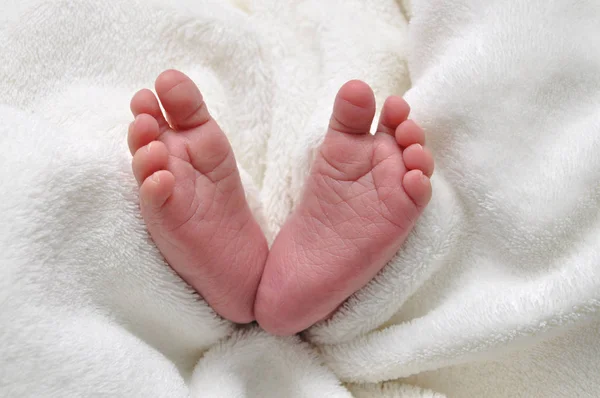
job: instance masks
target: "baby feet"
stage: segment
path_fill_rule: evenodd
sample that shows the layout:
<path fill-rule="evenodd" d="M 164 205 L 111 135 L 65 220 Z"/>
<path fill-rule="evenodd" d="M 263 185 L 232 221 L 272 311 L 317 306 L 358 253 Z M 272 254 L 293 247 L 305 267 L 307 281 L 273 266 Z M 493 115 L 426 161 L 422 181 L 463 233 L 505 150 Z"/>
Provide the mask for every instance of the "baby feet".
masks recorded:
<path fill-rule="evenodd" d="M 246 323 L 254 320 L 253 307 L 256 293 L 268 252 L 267 242 L 246 201 L 232 149 L 225 135 L 210 114 L 199 90 L 189 78 L 180 72 L 171 70 L 163 73 L 156 80 L 155 88 L 166 114 L 162 113 L 157 99 L 150 90 L 142 90 L 132 98 L 131 108 L 136 120 L 130 126 L 128 139 L 133 158 L 132 167 L 140 188 L 140 201 L 141 211 L 151 236 L 170 266 L 188 283 L 199 292 L 218 314 L 235 322 Z"/>
<path fill-rule="evenodd" d="M 389 97 L 383 108 L 377 135 L 368 134 L 375 112 L 374 96 L 369 86 L 359 81 L 351 81 L 342 87 L 336 99 L 327 135 L 311 170 L 301 201 L 280 232 L 271 249 L 256 299 L 255 310 L 257 320 L 264 329 L 274 334 L 283 335 L 296 333 L 327 317 L 352 294 L 368 283 L 398 251 L 431 197 L 430 177 L 434 167 L 432 155 L 424 146 L 424 132 L 413 122 L 407 119 L 410 107 L 399 97 Z"/>
<path fill-rule="evenodd" d="M 359 81 L 351 81 L 342 87 L 336 99 L 328 132 L 311 170 L 301 201 L 277 237 L 269 254 L 265 238 L 247 204 L 232 150 L 223 132 L 211 117 L 198 89 L 188 77 L 178 71 L 166 71 L 157 78 L 156 91 L 166 113 L 165 117 L 154 94 L 148 90 L 139 91 L 132 100 L 131 107 L 135 117 L 129 132 L 129 145 L 132 152 L 134 174 L 140 185 L 140 201 L 142 214 L 152 238 L 172 268 L 204 297 L 207 302 L 223 317 L 238 323 L 250 322 L 256 318 L 262 327 L 273 334 L 285 335 L 296 333 L 327 317 L 352 294 L 368 283 L 398 251 L 431 197 L 430 177 L 433 171 L 433 158 L 424 146 L 424 133 L 415 123 L 407 119 L 410 107 L 399 97 L 389 97 L 384 106 L 376 135 L 368 134 L 375 112 L 375 99 L 369 86 Z"/>

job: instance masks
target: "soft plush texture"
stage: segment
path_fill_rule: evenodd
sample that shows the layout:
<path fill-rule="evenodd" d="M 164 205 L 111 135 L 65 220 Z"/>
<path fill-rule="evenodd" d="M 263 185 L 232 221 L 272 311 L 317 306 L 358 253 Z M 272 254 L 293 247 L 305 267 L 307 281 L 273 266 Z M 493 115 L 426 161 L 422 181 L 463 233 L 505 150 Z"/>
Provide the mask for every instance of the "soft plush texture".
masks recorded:
<path fill-rule="evenodd" d="M 594 0 L 496 0 L 414 0 L 412 5 L 391 0 L 280 1 L 276 0 L 80 1 L 8 0 L 0 17 L 0 213 L 5 221 L 0 226 L 0 396 L 247 397 L 551 397 L 600 395 L 600 27 L 600 3 Z M 411 117 L 424 126 L 437 161 L 433 201 L 401 252 L 371 283 L 348 300 L 330 321 L 317 325 L 299 337 L 273 338 L 254 326 L 237 327 L 221 319 L 166 265 L 148 236 L 138 212 L 137 194 L 126 144 L 129 97 L 167 68 L 180 68 L 198 83 L 213 113 L 232 140 L 251 206 L 269 238 L 273 238 L 299 197 L 314 149 L 323 137 L 336 90 L 348 79 L 361 78 L 373 86 L 380 106 L 388 94 L 404 94 L 412 107 Z"/>

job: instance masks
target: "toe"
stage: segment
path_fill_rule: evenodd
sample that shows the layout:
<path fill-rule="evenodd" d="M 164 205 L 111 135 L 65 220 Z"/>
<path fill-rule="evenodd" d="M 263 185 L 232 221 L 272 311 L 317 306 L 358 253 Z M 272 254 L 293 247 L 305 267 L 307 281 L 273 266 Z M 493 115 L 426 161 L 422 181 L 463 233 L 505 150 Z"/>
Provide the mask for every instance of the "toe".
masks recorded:
<path fill-rule="evenodd" d="M 433 173 L 434 169 L 434 162 L 433 157 L 430 151 L 425 147 L 420 144 L 413 144 L 406 148 L 403 152 L 403 159 L 407 170 L 419 170 L 423 172 L 427 177 L 431 177 Z"/>
<path fill-rule="evenodd" d="M 157 139 L 160 134 L 159 125 L 155 118 L 147 114 L 139 114 L 129 126 L 128 141 L 129 148 L 132 155 L 142 147 Z"/>
<path fill-rule="evenodd" d="M 176 70 L 167 70 L 158 76 L 155 85 L 156 91 L 173 127 L 178 130 L 186 130 L 200 126 L 208 122 L 211 118 L 206 105 L 198 88 L 194 82 L 186 75 Z"/>
<path fill-rule="evenodd" d="M 403 186 L 405 191 L 419 209 L 425 207 L 430 201 L 432 193 L 432 189 L 430 179 L 419 170 L 412 170 L 407 172 L 403 178 Z"/>
<path fill-rule="evenodd" d="M 166 170 L 159 170 L 144 180 L 140 188 L 140 200 L 143 213 L 148 214 L 148 210 L 155 210 L 163 206 L 174 190 L 175 179 L 172 173 Z"/>
<path fill-rule="evenodd" d="M 376 132 L 382 132 L 394 136 L 397 128 L 400 124 L 406 120 L 410 112 L 410 108 L 407 102 L 399 96 L 391 96 L 386 99 L 380 117 Z"/>
<path fill-rule="evenodd" d="M 363 134 L 369 132 L 375 113 L 375 98 L 372 90 L 365 82 L 354 80 L 345 84 L 339 91 L 335 100 L 333 111 L 329 126 L 330 130 L 345 133 Z"/>
<path fill-rule="evenodd" d="M 395 132 L 396 140 L 401 147 L 405 148 L 413 144 L 418 144 L 425 145 L 425 134 L 422 128 L 418 125 L 412 120 L 406 120 L 397 127 Z"/>
<path fill-rule="evenodd" d="M 136 116 L 143 114 L 147 114 L 155 118 L 158 123 L 161 132 L 169 126 L 163 114 L 157 99 L 153 92 L 147 89 L 142 89 L 135 94 L 132 99 L 130 105 L 131 110 L 135 118 Z"/>
<path fill-rule="evenodd" d="M 135 178 L 140 184 L 155 172 L 165 169 L 167 166 L 169 154 L 165 144 L 159 141 L 152 141 L 152 142 L 136 151 L 133 157 L 132 163 L 132 167 Z"/>

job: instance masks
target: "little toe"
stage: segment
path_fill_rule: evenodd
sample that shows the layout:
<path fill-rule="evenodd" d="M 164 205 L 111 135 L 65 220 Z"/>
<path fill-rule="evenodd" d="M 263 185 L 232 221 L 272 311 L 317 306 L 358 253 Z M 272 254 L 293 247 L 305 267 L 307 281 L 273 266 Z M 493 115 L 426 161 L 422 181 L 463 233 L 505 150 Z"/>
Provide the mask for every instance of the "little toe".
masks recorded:
<path fill-rule="evenodd" d="M 382 132 L 394 136 L 397 128 L 400 124 L 406 120 L 410 112 L 410 108 L 407 102 L 399 96 L 391 96 L 386 99 L 380 117 L 376 132 Z"/>
<path fill-rule="evenodd" d="M 411 170 L 406 173 L 403 178 L 403 186 L 406 193 L 413 201 L 417 207 L 422 208 L 428 204 L 432 195 L 432 189 L 430 179 L 419 170 Z"/>
<path fill-rule="evenodd" d="M 172 173 L 166 170 L 159 170 L 144 180 L 140 188 L 140 200 L 143 213 L 148 214 L 148 210 L 152 211 L 162 207 L 172 194 L 174 189 L 175 179 Z"/>
<path fill-rule="evenodd" d="M 425 134 L 422 128 L 412 120 L 406 120 L 397 127 L 395 133 L 397 143 L 402 147 L 405 148 L 413 144 L 425 145 Z"/>
<path fill-rule="evenodd" d="M 132 163 L 132 167 L 134 175 L 139 184 L 146 180 L 149 176 L 158 171 L 166 168 L 168 163 L 169 153 L 164 143 L 157 141 L 152 141 L 152 142 L 136 151 L 133 157 Z"/>
<path fill-rule="evenodd" d="M 204 101 L 203 97 L 195 83 L 187 76 L 181 72 L 174 70 L 167 70 L 159 75 L 155 84 L 156 91 L 173 127 L 178 130 L 186 130 L 200 126 L 210 121 L 211 117 Z"/>
<path fill-rule="evenodd" d="M 131 154 L 133 155 L 137 150 L 155 140 L 160 136 L 160 132 L 158 123 L 155 118 L 147 114 L 139 114 L 129 126 L 128 139 L 128 143 Z"/>
<path fill-rule="evenodd" d="M 157 99 L 154 93 L 147 89 L 142 89 L 135 94 L 132 98 L 130 105 L 131 110 L 135 118 L 136 116 L 143 114 L 147 114 L 155 118 L 159 126 L 161 132 L 169 126 L 164 116 Z"/>
<path fill-rule="evenodd" d="M 413 144 L 406 148 L 403 152 L 403 159 L 407 170 L 419 170 L 423 172 L 427 177 L 431 177 L 433 173 L 434 169 L 434 162 L 433 157 L 430 151 L 425 147 L 420 144 Z"/>
<path fill-rule="evenodd" d="M 346 83 L 339 91 L 335 100 L 332 116 L 330 120 L 329 129 L 338 132 L 354 134 L 364 134 L 369 132 L 375 113 L 375 99 L 374 94 L 370 86 L 363 82 L 358 80 L 354 80 Z"/>

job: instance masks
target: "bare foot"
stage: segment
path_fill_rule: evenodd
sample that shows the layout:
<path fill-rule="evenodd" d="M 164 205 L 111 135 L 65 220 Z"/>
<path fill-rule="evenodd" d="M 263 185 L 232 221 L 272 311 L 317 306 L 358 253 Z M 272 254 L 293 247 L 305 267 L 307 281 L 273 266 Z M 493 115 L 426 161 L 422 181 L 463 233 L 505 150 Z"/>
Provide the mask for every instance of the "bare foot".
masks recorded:
<path fill-rule="evenodd" d="M 171 267 L 188 283 L 199 292 L 215 311 L 225 318 L 241 324 L 254 321 L 253 303 L 268 252 L 266 240 L 247 203 L 234 156 L 227 138 L 210 114 L 196 85 L 183 73 L 169 69 L 156 79 L 155 89 L 168 117 L 167 121 L 154 94 L 149 90 L 141 90 L 132 98 L 131 108 L 136 120 L 130 126 L 128 139 L 133 158 L 132 167 L 140 188 L 141 212 L 152 238 Z"/>
<path fill-rule="evenodd" d="M 409 108 L 405 101 L 398 97 L 391 97 L 385 102 L 377 134 L 368 134 L 375 112 L 375 98 L 369 86 L 359 81 L 351 81 L 342 87 L 336 99 L 328 132 L 314 163 L 301 201 L 280 232 L 271 249 L 257 296 L 255 314 L 260 325 L 269 332 L 280 335 L 294 334 L 327 317 L 352 294 L 368 283 L 398 251 L 432 196 L 430 178 L 434 168 L 432 155 L 424 146 L 424 132 L 413 122 L 407 119 Z"/>

